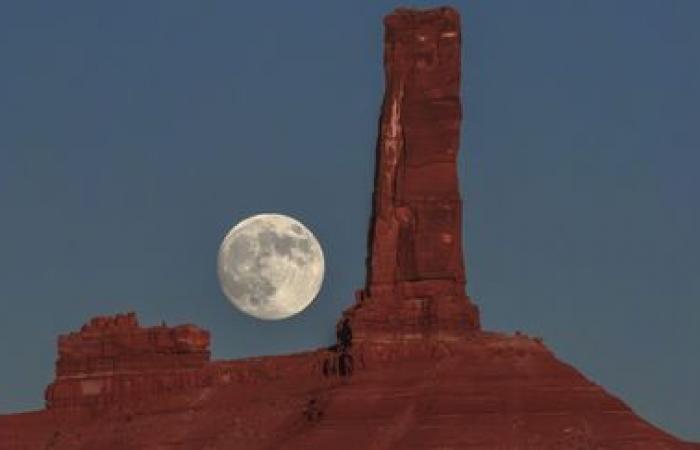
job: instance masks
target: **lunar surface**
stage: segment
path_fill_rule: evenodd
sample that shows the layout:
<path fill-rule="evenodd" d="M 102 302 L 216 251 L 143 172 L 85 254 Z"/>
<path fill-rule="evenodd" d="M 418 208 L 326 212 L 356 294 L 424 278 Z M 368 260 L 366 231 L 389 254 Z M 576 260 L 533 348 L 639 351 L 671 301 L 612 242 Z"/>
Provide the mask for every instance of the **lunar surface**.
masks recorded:
<path fill-rule="evenodd" d="M 314 235 L 300 222 L 287 216 L 278 214 L 260 214 L 243 220 L 231 229 L 221 244 L 218 255 L 218 274 L 223 292 L 233 305 L 242 311 L 259 319 L 276 320 L 287 318 L 304 310 L 317 296 L 323 280 L 325 264 L 322 249 Z"/>

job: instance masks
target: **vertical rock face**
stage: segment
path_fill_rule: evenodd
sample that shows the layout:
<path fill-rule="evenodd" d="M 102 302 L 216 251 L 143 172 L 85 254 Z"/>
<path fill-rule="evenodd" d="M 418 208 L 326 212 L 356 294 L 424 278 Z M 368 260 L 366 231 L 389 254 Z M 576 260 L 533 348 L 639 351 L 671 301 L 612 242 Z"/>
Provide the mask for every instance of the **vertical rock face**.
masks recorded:
<path fill-rule="evenodd" d="M 385 18 L 385 58 L 386 84 L 377 149 L 377 161 L 369 246 L 367 282 L 365 289 L 358 293 L 358 305 L 347 313 L 356 340 L 422 337 L 429 335 L 459 335 L 479 327 L 478 311 L 465 294 L 465 273 L 462 250 L 462 211 L 457 171 L 461 116 L 460 87 L 460 59 L 461 43 L 459 14 L 450 7 L 423 11 L 400 9 Z"/>
<path fill-rule="evenodd" d="M 201 384 L 186 372 L 205 367 L 209 362 L 209 332 L 192 325 L 182 325 L 172 328 L 164 325 L 142 329 L 139 325 L 134 312 L 108 317 L 96 317 L 82 327 L 80 331 L 58 337 L 58 359 L 56 363 L 56 379 L 46 390 L 46 408 L 94 406 L 109 404 L 116 398 L 122 399 L 153 393 L 159 390 Z"/>

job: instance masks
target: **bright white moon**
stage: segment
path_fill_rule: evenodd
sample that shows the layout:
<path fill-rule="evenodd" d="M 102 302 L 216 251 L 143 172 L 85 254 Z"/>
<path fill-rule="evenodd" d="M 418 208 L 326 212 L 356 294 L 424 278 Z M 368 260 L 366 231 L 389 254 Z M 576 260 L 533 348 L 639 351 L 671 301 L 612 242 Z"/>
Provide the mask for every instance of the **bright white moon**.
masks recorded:
<path fill-rule="evenodd" d="M 276 320 L 287 318 L 302 311 L 314 300 L 320 289 L 323 280 L 325 264 L 322 249 L 316 238 L 303 224 L 292 218 L 279 214 L 260 214 L 243 220 L 231 229 L 220 245 L 218 256 L 218 274 L 222 290 L 231 303 L 242 311 L 259 319 Z"/>

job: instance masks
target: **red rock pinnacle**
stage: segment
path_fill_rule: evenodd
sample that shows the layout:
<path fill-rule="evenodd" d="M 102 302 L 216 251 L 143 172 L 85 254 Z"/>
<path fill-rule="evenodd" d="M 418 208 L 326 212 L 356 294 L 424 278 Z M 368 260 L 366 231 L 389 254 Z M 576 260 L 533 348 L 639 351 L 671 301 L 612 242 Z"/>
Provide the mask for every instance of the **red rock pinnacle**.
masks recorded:
<path fill-rule="evenodd" d="M 56 379 L 48 388 L 46 410 L 0 417 L 0 450 L 112 450 L 153 449 L 183 450 L 330 449 L 337 450 L 526 449 L 549 450 L 589 449 L 700 450 L 700 445 L 682 442 L 638 417 L 628 406 L 560 360 L 539 339 L 479 331 L 478 312 L 466 296 L 461 237 L 461 209 L 456 170 L 460 118 L 459 85 L 459 18 L 454 10 L 444 8 L 426 11 L 399 10 L 386 18 L 387 91 L 381 121 L 367 283 L 356 303 L 338 324 L 336 346 L 297 354 L 209 362 L 209 333 L 191 325 L 141 328 L 133 314 L 94 318 L 78 332 L 60 337 Z"/>
<path fill-rule="evenodd" d="M 478 311 L 465 294 L 465 273 L 462 251 L 462 211 L 457 171 L 461 116 L 460 89 L 460 22 L 458 13 L 449 7 L 424 11 L 400 9 L 385 18 L 385 57 L 386 87 L 379 132 L 366 288 L 358 294 L 358 305 L 347 313 L 356 341 L 372 336 L 380 339 L 459 335 L 479 327 Z"/>

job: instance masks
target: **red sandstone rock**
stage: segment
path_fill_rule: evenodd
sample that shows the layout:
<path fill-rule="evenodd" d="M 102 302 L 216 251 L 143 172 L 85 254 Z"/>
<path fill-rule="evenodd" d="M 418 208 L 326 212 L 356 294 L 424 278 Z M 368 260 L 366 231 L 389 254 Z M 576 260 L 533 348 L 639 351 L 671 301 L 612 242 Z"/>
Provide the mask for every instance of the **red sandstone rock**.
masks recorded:
<path fill-rule="evenodd" d="M 683 443 L 644 421 L 619 400 L 555 357 L 538 339 L 479 331 L 478 313 L 464 292 L 465 281 L 461 250 L 461 210 L 455 165 L 459 125 L 459 19 L 454 9 L 422 11 L 400 10 L 386 18 L 387 89 L 378 148 L 378 163 L 366 288 L 357 294 L 357 304 L 337 323 L 337 344 L 331 348 L 292 355 L 209 362 L 209 333 L 193 326 L 140 328 L 134 314 L 94 319 L 79 332 L 60 337 L 56 379 L 48 388 L 46 410 L 0 417 L 0 450 L 106 450 L 363 449 L 603 450 L 700 449 L 700 445 Z"/>
<path fill-rule="evenodd" d="M 569 366 L 558 361 L 542 343 L 527 337 L 478 332 L 460 341 L 429 340 L 382 343 L 365 342 L 354 347 L 357 365 L 351 376 L 323 375 L 323 360 L 334 353 L 326 350 L 285 356 L 211 363 L 199 372 L 209 382 L 201 387 L 160 392 L 134 398 L 119 398 L 99 411 L 79 407 L 68 414 L 61 407 L 22 415 L 0 417 L 0 449 L 102 450 L 157 449 L 193 450 L 198 449 L 395 449 L 408 450 L 447 449 L 531 449 L 535 450 L 606 449 L 700 449 L 699 445 L 685 444 L 643 421 L 618 399 L 610 395 Z"/>
<path fill-rule="evenodd" d="M 147 328 L 140 328 L 134 312 L 124 315 L 94 318 L 77 333 L 60 336 L 58 340 L 59 357 L 56 363 L 56 380 L 48 386 L 45 395 L 47 408 L 90 406 L 94 408 L 113 403 L 117 399 L 123 399 L 171 389 L 203 385 L 196 370 L 206 366 L 210 357 L 208 332 L 192 325 L 183 325 L 171 328 L 164 325 Z"/>
<path fill-rule="evenodd" d="M 400 9 L 385 18 L 385 53 L 386 89 L 381 116 L 369 248 L 367 283 L 365 289 L 358 293 L 357 306 L 346 313 L 356 340 L 421 338 L 438 334 L 442 337 L 459 336 L 479 327 L 478 311 L 465 294 L 465 274 L 462 252 L 462 213 L 457 172 L 457 160 L 461 119 L 460 84 L 460 59 L 461 39 L 459 14 L 453 9 L 441 8 L 422 12 Z"/>

